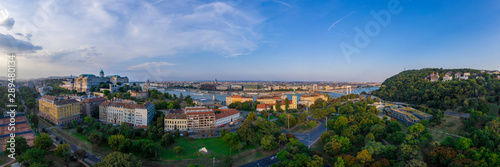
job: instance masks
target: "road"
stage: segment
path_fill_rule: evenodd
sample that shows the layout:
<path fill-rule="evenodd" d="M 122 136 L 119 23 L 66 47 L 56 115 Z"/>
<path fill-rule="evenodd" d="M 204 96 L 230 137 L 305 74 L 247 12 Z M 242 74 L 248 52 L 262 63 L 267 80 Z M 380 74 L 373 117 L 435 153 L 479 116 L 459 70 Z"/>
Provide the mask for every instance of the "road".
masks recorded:
<path fill-rule="evenodd" d="M 50 128 L 45 127 L 39 120 L 39 130 L 41 133 L 41 129 L 44 128 L 52 135 L 57 137 L 64 142 L 70 144 L 71 149 L 73 152 L 78 150 L 81 149 L 72 143 L 67 141 L 67 140 L 60 136 L 54 133 L 51 128 L 59 128 L 57 127 L 48 127 Z M 87 159 L 95 163 L 102 161 L 100 160 L 102 159 L 88 152 L 87 153 Z"/>
<path fill-rule="evenodd" d="M 322 119 L 318 121 L 321 123 L 319 126 L 312 130 L 306 133 L 293 133 L 298 140 L 302 143 L 309 147 L 314 144 L 316 140 L 320 138 L 321 134 L 327 130 L 326 126 L 325 125 L 326 121 Z M 288 134 L 291 132 L 283 131 L 287 134 Z"/>
<path fill-rule="evenodd" d="M 272 164 L 280 162 L 277 159 L 271 160 L 271 157 L 276 156 L 276 154 L 273 154 L 273 155 L 266 157 L 257 161 L 240 166 L 241 167 L 268 167 Z"/>

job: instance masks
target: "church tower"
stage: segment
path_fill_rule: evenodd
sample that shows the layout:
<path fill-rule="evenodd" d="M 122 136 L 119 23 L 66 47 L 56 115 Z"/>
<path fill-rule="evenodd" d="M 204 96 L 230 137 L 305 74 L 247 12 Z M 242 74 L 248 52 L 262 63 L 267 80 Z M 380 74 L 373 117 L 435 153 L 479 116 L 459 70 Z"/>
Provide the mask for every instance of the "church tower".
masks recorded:
<path fill-rule="evenodd" d="M 104 73 L 102 69 L 101 70 L 99 73 L 99 77 L 103 78 L 104 77 Z"/>
<path fill-rule="evenodd" d="M 297 109 L 297 96 L 295 90 L 295 88 L 292 96 L 292 104 L 290 108 L 293 109 Z"/>

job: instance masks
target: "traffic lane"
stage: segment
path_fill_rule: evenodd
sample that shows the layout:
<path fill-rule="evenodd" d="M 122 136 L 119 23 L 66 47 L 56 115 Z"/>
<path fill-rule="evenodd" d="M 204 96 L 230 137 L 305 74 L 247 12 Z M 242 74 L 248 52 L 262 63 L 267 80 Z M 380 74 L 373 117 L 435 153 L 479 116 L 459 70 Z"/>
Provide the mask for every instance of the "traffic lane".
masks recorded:
<path fill-rule="evenodd" d="M 275 156 L 277 155 L 275 154 L 272 155 L 264 158 L 247 164 L 246 164 L 239 167 L 267 167 L 271 166 L 271 165 L 279 162 L 276 158 L 272 160 L 270 159 Z"/>
<path fill-rule="evenodd" d="M 47 129 L 44 125 L 39 123 L 39 130 L 41 133 L 41 129 L 44 128 L 46 129 L 49 134 L 57 137 L 64 142 L 69 144 L 72 150 L 75 151 L 79 149 L 77 146 L 69 142 L 63 138 L 57 135 L 50 130 L 47 130 Z M 101 159 L 94 155 L 87 152 L 87 158 L 96 163 L 101 161 Z"/>

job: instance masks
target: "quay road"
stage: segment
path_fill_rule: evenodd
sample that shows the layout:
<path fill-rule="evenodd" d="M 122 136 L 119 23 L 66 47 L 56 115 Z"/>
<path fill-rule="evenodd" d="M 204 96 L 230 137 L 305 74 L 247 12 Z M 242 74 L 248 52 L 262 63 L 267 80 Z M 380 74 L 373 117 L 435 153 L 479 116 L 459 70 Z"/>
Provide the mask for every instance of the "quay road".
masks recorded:
<path fill-rule="evenodd" d="M 325 125 L 325 120 L 319 120 L 320 124 L 319 126 L 312 130 L 306 133 L 292 133 L 287 131 L 283 131 L 283 133 L 290 134 L 294 134 L 297 139 L 302 143 L 309 147 L 315 143 L 320 137 L 322 133 L 326 131 L 327 129 Z M 279 162 L 277 159 L 271 160 L 272 157 L 277 155 L 275 154 L 272 155 L 253 162 L 240 166 L 241 167 L 268 167 L 273 164 Z"/>
<path fill-rule="evenodd" d="M 57 137 L 65 143 L 67 143 L 70 145 L 71 149 L 73 152 L 79 150 L 80 148 L 75 145 L 62 137 L 53 132 L 51 128 L 59 128 L 55 126 L 51 127 L 46 127 L 43 123 L 42 125 L 41 121 L 46 121 L 41 118 L 39 118 L 39 132 L 41 132 L 41 129 L 44 128 L 48 131 L 49 134 Z M 95 164 L 96 163 L 101 161 L 101 158 L 86 151 L 87 153 L 87 159 Z"/>

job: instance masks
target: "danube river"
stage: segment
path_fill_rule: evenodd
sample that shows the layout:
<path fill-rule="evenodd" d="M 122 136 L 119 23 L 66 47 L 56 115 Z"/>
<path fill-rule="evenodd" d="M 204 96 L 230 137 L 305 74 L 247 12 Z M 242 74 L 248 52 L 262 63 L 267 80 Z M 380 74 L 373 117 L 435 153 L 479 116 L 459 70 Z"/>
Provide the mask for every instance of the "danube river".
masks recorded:
<path fill-rule="evenodd" d="M 226 97 L 226 96 L 231 95 L 231 93 L 225 94 L 221 94 L 205 93 L 201 94 L 201 93 L 189 91 L 173 90 L 170 89 L 166 90 L 159 89 L 159 91 L 177 95 L 178 97 L 182 93 L 183 97 L 189 95 L 195 99 L 200 99 L 204 98 L 207 99 L 211 99 L 215 96 L 216 99 L 220 101 L 225 101 Z M 364 91 L 368 92 L 379 89 L 379 87 L 372 87 L 368 88 L 352 89 L 352 93 L 358 94 Z M 338 97 L 342 96 L 342 94 L 332 93 L 326 93 L 329 94 L 331 98 Z M 292 94 L 286 94 L 289 100 L 293 99 L 292 98 Z M 254 97 L 254 100 L 259 95 L 255 94 L 250 94 L 250 96 Z M 297 94 L 298 99 L 300 102 L 300 96 L 304 94 Z"/>

